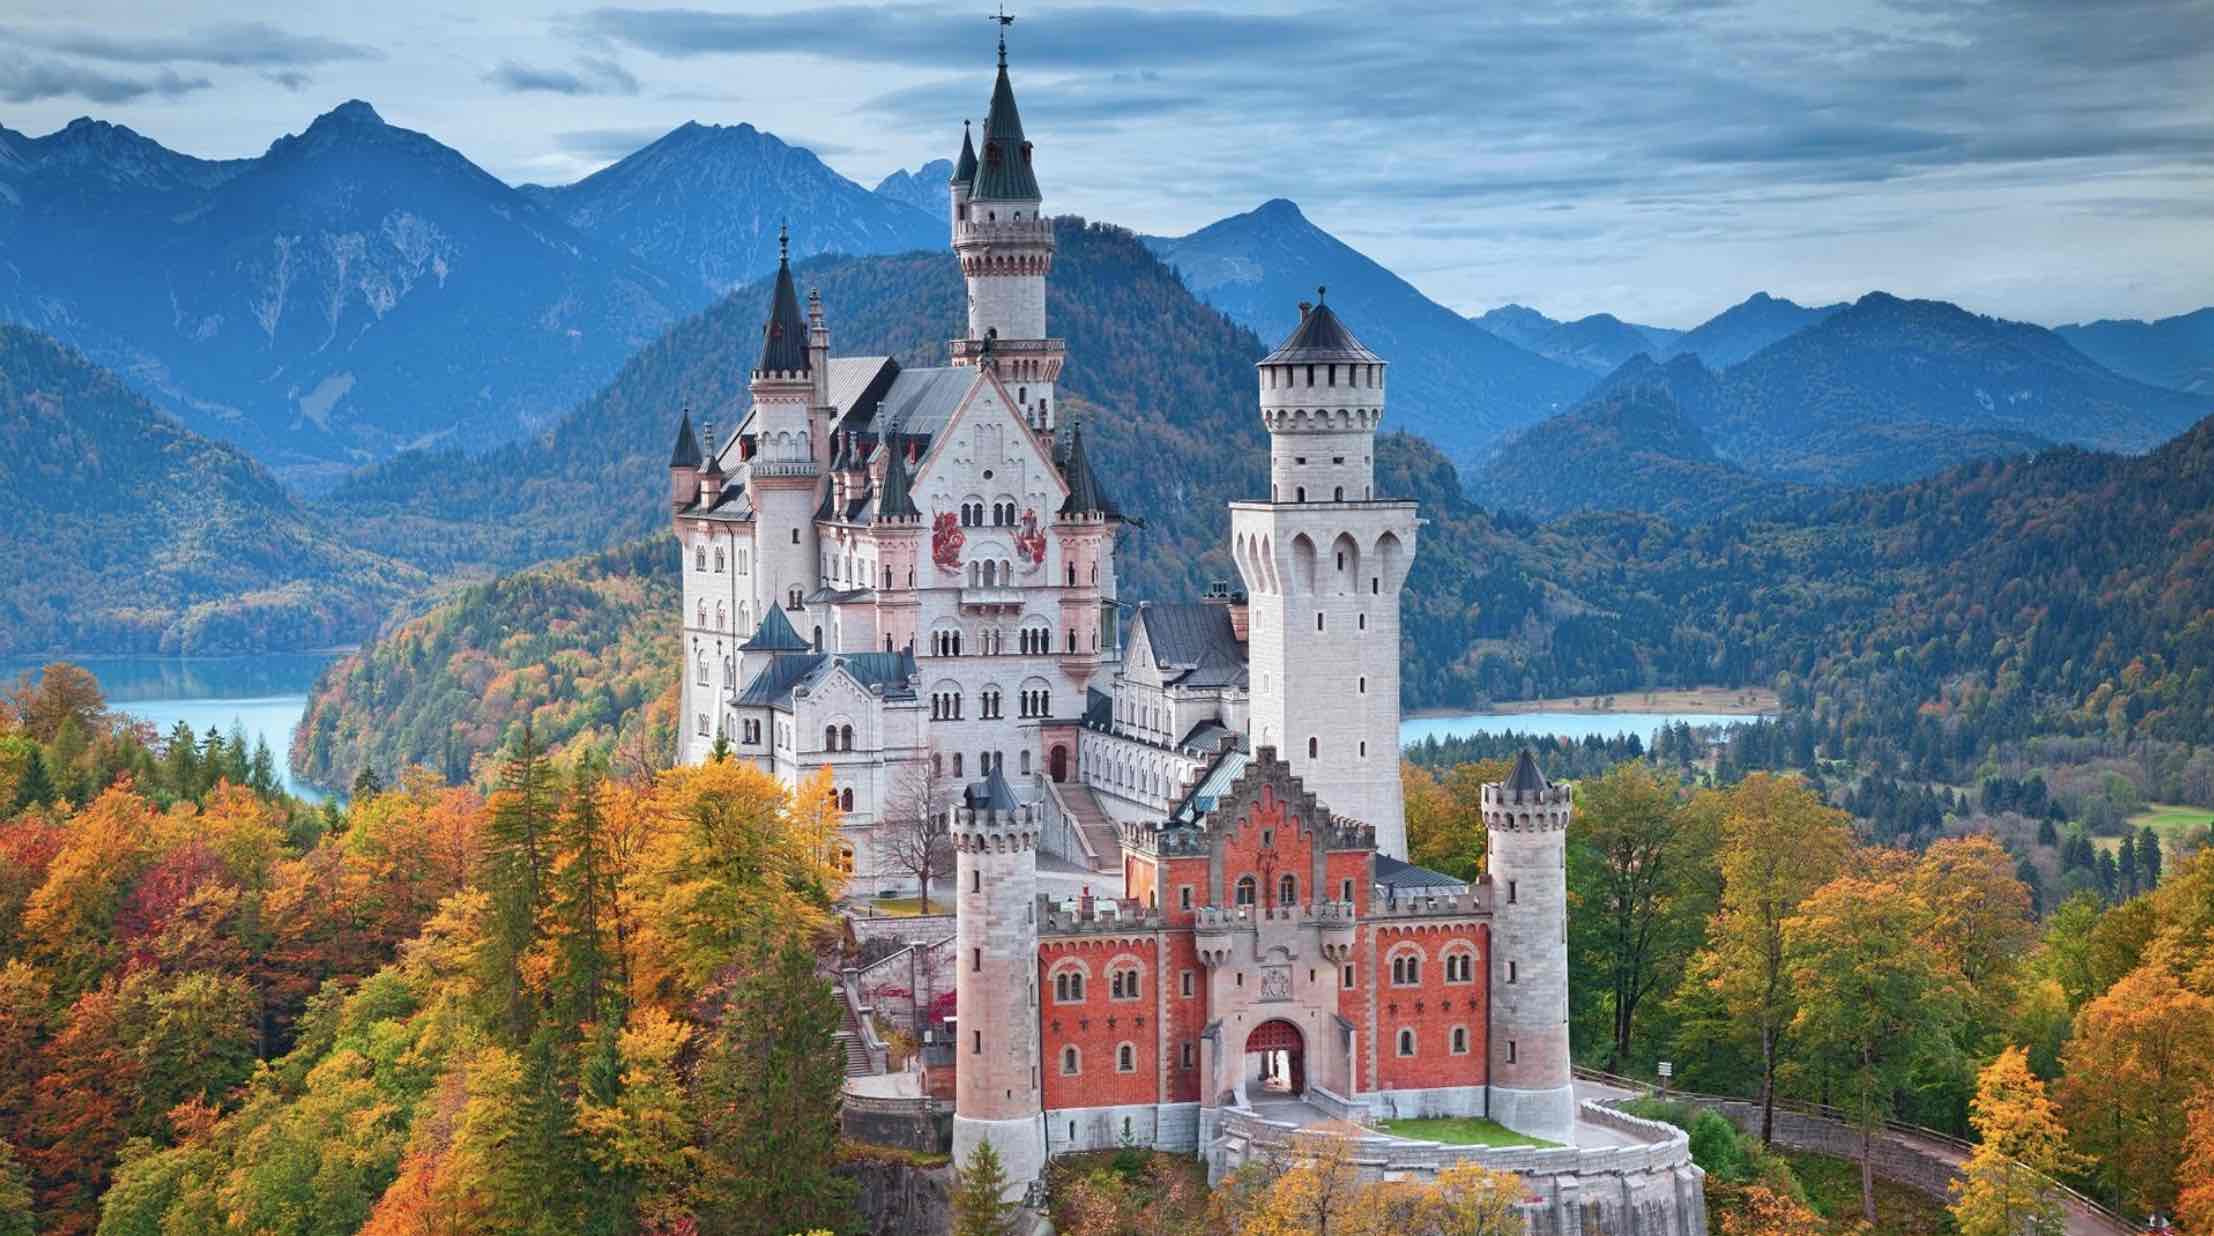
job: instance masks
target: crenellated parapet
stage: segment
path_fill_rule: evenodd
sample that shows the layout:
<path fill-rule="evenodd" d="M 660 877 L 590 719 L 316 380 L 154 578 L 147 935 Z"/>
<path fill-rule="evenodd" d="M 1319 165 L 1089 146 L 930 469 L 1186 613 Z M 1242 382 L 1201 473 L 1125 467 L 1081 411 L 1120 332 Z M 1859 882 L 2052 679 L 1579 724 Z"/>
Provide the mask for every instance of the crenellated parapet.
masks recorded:
<path fill-rule="evenodd" d="M 1483 786 L 1481 792 L 1481 810 L 1488 829 L 1503 832 L 1531 832 L 1566 831 L 1573 813 L 1573 789 L 1567 785 L 1546 785 L 1539 787 L 1518 789 L 1509 784 L 1494 783 Z"/>
<path fill-rule="evenodd" d="M 961 853 L 984 854 L 988 853 L 1005 854 L 1036 850 L 1038 842 L 1039 827 L 1034 808 L 1024 805 L 1012 811 L 955 807 L 950 809 L 949 832 L 954 848 Z"/>

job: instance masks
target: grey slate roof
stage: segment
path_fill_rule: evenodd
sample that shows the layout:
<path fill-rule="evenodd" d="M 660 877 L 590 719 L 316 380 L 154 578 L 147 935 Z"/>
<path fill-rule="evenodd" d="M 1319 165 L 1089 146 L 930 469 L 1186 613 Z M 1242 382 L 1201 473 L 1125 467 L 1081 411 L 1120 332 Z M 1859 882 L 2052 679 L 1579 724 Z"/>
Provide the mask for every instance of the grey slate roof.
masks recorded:
<path fill-rule="evenodd" d="M 763 347 L 755 370 L 760 371 L 804 371 L 809 370 L 807 324 L 801 313 L 790 269 L 787 251 L 781 257 L 773 293 L 770 315 L 763 328 Z M 786 247 L 786 240 L 780 235 L 780 251 Z"/>
<path fill-rule="evenodd" d="M 952 184 L 968 184 L 974 181 L 978 168 L 978 162 L 970 134 L 969 123 L 965 119 L 962 145 L 951 180 Z"/>
<path fill-rule="evenodd" d="M 1064 477 L 1069 487 L 1069 494 L 1059 509 L 1061 515 L 1099 514 L 1119 518 L 1120 511 L 1092 469 L 1084 446 L 1080 422 L 1072 425 L 1067 456 L 1063 466 Z"/>
<path fill-rule="evenodd" d="M 1319 301 L 1303 313 L 1302 320 L 1291 335 L 1275 350 L 1258 362 L 1262 365 L 1288 363 L 1374 363 L 1383 360 L 1359 342 L 1326 304 Z"/>
<path fill-rule="evenodd" d="M 698 468 L 702 461 L 702 450 L 686 409 L 681 419 L 670 464 L 671 469 Z"/>
<path fill-rule="evenodd" d="M 985 780 L 968 784 L 963 792 L 969 809 L 985 809 L 994 811 L 1011 812 L 1019 810 L 1019 804 L 1001 772 L 995 767 Z"/>
<path fill-rule="evenodd" d="M 1436 890 L 1440 892 L 1465 890 L 1469 886 L 1467 881 L 1442 873 L 1415 865 L 1378 853 L 1374 860 L 1374 883 L 1395 893 L 1421 894 L 1428 890 Z"/>
<path fill-rule="evenodd" d="M 1087 726 L 1104 729 L 1112 725 L 1113 701 L 1111 695 L 1096 688 L 1087 688 L 1084 722 Z"/>
<path fill-rule="evenodd" d="M 767 610 L 752 637 L 739 647 L 742 652 L 779 652 L 812 651 L 812 645 L 798 634 L 785 615 L 781 606 L 772 605 Z"/>
<path fill-rule="evenodd" d="M 1251 761 L 1251 752 L 1233 749 L 1223 753 L 1170 815 L 1171 824 L 1190 824 L 1199 822 L 1212 813 L 1219 799 L 1230 791 Z"/>
<path fill-rule="evenodd" d="M 887 697 L 905 696 L 918 667 L 911 653 L 778 653 L 747 686 L 738 701 L 739 705 L 791 709 L 794 692 L 822 681 L 840 665 L 863 687 L 882 690 Z"/>
<path fill-rule="evenodd" d="M 1179 742 L 1180 747 L 1197 750 L 1220 750 L 1222 742 L 1235 740 L 1237 733 L 1213 719 L 1197 723 Z"/>
<path fill-rule="evenodd" d="M 1025 138 L 1004 59 L 999 67 L 983 136 L 983 150 L 971 197 L 978 201 L 1036 201 L 1042 197 L 1032 166 L 1031 145 Z"/>
<path fill-rule="evenodd" d="M 898 433 L 923 437 L 933 436 L 948 423 L 979 374 L 973 367 L 945 367 L 901 369 L 889 384 L 880 400 L 881 408 L 875 414 L 898 426 Z"/>
<path fill-rule="evenodd" d="M 865 430 L 878 400 L 882 398 L 881 390 L 872 394 L 871 387 L 888 386 L 900 368 L 888 356 L 836 357 L 830 359 L 826 391 L 828 403 L 839 412 L 838 431 L 843 432 Z"/>
<path fill-rule="evenodd" d="M 1200 602 L 1147 603 L 1139 608 L 1136 621 L 1143 626 L 1152 656 L 1170 682 L 1190 686 L 1234 686 L 1247 681 L 1246 646 L 1236 639 L 1227 606 Z"/>
<path fill-rule="evenodd" d="M 1514 766 L 1504 788 L 1509 792 L 1522 793 L 1542 793 L 1550 788 L 1549 783 L 1537 766 L 1535 759 L 1527 747 L 1519 752 Z"/>
<path fill-rule="evenodd" d="M 902 435 L 896 432 L 890 434 L 884 449 L 889 453 L 884 476 L 883 489 L 877 504 L 876 519 L 919 517 L 920 513 L 912 500 L 911 483 L 906 464 L 907 448 Z"/>

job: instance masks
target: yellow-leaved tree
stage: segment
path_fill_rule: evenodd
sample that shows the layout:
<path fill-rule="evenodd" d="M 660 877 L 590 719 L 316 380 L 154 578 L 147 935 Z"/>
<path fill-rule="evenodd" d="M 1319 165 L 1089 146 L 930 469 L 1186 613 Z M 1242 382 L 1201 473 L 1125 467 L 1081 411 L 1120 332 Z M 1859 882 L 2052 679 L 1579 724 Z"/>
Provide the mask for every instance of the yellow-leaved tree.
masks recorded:
<path fill-rule="evenodd" d="M 2136 969 L 2082 1009 L 2063 1057 L 2065 1071 L 2058 1096 L 2073 1148 L 2097 1163 L 2102 1181 L 2117 1196 L 2146 1211 L 2166 1211 L 2174 1206 L 2190 1108 L 2214 1076 L 2214 1000 L 2184 987 L 2166 968 L 2149 964 Z"/>
<path fill-rule="evenodd" d="M 1962 1236 L 2055 1236 L 2065 1230 L 2065 1216 L 2051 1178 L 2075 1162 L 2066 1147 L 2067 1131 L 2042 1082 L 2031 1071 L 2026 1050 L 2010 1046 L 1981 1071 L 1970 1117 L 1981 1142 L 1960 1176 L 1951 1186 L 1956 1198 L 1950 1209 Z"/>

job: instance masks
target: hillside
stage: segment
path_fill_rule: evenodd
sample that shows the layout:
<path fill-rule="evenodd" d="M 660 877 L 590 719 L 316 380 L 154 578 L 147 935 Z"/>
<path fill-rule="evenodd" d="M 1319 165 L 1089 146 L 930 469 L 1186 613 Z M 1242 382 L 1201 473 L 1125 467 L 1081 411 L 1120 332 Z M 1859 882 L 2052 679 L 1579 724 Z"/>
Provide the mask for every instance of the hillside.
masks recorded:
<path fill-rule="evenodd" d="M 2185 314 L 2149 322 L 2134 320 L 2104 320 L 2055 328 L 2055 333 L 2085 354 L 2119 374 L 2147 384 L 2214 397 L 2214 306 Z"/>
<path fill-rule="evenodd" d="M 234 447 L 208 441 L 178 426 L 76 352 L 18 326 L 0 328 L 0 655 L 73 651 L 199 654 L 321 647 L 362 637 L 395 599 L 427 582 L 421 570 L 343 544 L 323 522 L 306 514 L 268 472 Z"/>
<path fill-rule="evenodd" d="M 477 448 L 543 423 L 587 393 L 695 299 L 679 294 L 662 275 L 576 231 L 429 136 L 385 124 L 366 102 L 340 106 L 255 159 L 213 164 L 179 155 L 126 130 L 86 120 L 40 140 L 4 135 L 21 162 L 12 170 L 3 217 L 11 268 L 0 284 L 0 317 L 55 335 L 116 372 L 194 431 L 240 445 L 295 485 L 326 485 L 351 466 L 433 441 Z"/>
<path fill-rule="evenodd" d="M 1180 238 L 1148 237 L 1145 243 L 1177 270 L 1194 293 L 1272 343 L 1288 335 L 1299 320 L 1298 302 L 1313 299 L 1317 286 L 1328 286 L 1330 301 L 1369 346 L 1391 362 L 1391 424 L 1435 442 L 1457 466 L 1468 467 L 1511 432 L 1571 405 L 1591 383 L 1591 373 L 1525 351 L 1432 301 L 1402 279 L 1307 220 L 1295 204 L 1279 198 Z"/>
<path fill-rule="evenodd" d="M 289 752 L 293 772 L 320 785 L 345 788 L 366 767 L 391 784 L 405 766 L 423 764 L 455 783 L 472 780 L 474 756 L 500 748 L 526 718 L 543 747 L 565 753 L 582 744 L 609 751 L 625 721 L 668 727 L 674 714 L 646 719 L 640 710 L 674 687 L 681 668 L 676 639 L 681 565 L 674 541 L 664 537 L 588 557 L 551 563 L 462 589 L 329 667 L 318 682 Z M 637 736 L 666 760 L 667 737 Z"/>
<path fill-rule="evenodd" d="M 721 126 L 691 122 L 579 182 L 557 187 L 526 186 L 523 192 L 573 228 L 668 275 L 688 311 L 776 269 L 779 228 L 789 224 L 793 255 L 802 257 L 831 252 L 862 255 L 941 247 L 946 239 L 943 183 L 935 212 L 866 189 L 824 165 L 814 153 L 747 125 Z"/>
<path fill-rule="evenodd" d="M 1641 354 L 1625 367 L 1651 379 L 1640 382 L 1619 372 L 1609 377 L 1607 389 L 1570 411 L 1525 430 L 1505 445 L 1469 486 L 1480 501 L 1544 520 L 1588 510 L 1624 510 L 1658 515 L 1680 524 L 1698 522 L 1722 513 L 1780 500 L 1796 488 L 1762 479 L 1720 459 L 1675 396 L 1661 369 Z"/>
<path fill-rule="evenodd" d="M 1669 355 L 1684 331 L 1625 322 L 1611 314 L 1601 313 L 1570 321 L 1557 321 L 1530 307 L 1509 304 L 1469 319 L 1481 328 L 1528 351 L 1592 373 L 1606 374 L 1633 357 L 1642 354 L 1658 357 Z"/>
<path fill-rule="evenodd" d="M 1872 292 L 1851 306 L 1762 350 L 1724 373 L 1725 406 L 1714 423 L 1703 425 L 1722 456 L 1767 476 L 1816 484 L 1855 484 L 1917 477 L 1972 458 L 2031 450 L 2052 441 L 2116 451 L 2145 451 L 2214 411 L 2214 401 L 2132 382 L 2103 368 L 2044 328 L 1975 315 L 1945 302 L 1907 300 Z"/>
<path fill-rule="evenodd" d="M 949 209 L 949 185 L 955 165 L 951 159 L 938 159 L 926 163 L 909 172 L 905 169 L 897 170 L 884 178 L 872 190 L 875 194 L 900 202 L 940 218 L 946 216 Z"/>

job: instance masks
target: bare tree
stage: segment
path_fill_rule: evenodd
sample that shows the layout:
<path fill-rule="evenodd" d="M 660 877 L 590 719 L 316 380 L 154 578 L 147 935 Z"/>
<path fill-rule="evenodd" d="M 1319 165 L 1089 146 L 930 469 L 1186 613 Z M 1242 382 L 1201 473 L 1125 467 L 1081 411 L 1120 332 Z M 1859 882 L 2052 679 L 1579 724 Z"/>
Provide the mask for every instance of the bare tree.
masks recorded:
<path fill-rule="evenodd" d="M 933 878 L 952 870 L 954 863 L 947 816 L 957 786 L 941 774 L 934 752 L 933 758 L 906 763 L 894 775 L 879 825 L 879 850 L 892 866 L 917 880 L 921 888 L 921 914 L 931 914 L 930 885 Z"/>

